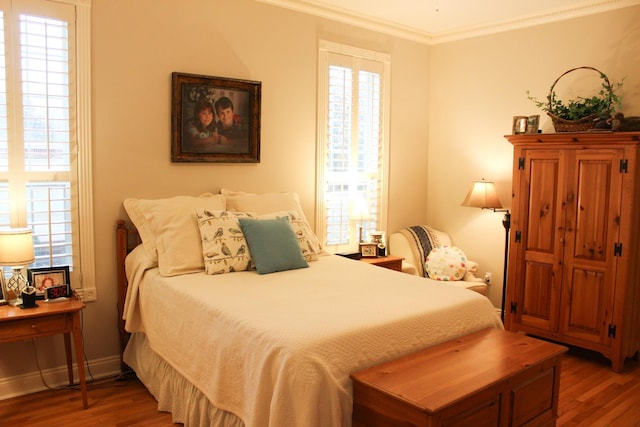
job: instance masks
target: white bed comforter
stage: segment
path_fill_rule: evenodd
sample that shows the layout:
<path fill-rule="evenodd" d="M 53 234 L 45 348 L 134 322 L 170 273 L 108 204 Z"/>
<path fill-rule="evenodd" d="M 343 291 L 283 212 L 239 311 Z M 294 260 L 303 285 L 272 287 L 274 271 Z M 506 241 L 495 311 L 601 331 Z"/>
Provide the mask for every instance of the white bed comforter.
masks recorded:
<path fill-rule="evenodd" d="M 335 256 L 326 256 L 310 264 L 310 268 L 260 275 L 253 271 L 211 276 L 201 273 L 165 278 L 135 250 L 126 261 L 130 285 L 125 315 L 128 331 L 145 331 L 151 348 L 204 393 L 213 404 L 240 417 L 247 427 L 261 426 L 282 427 L 290 426 L 319 427 L 351 425 L 352 395 L 350 373 L 444 341 L 488 327 L 502 327 L 498 314 L 486 298 L 476 293 L 419 277 L 400 273 Z"/>

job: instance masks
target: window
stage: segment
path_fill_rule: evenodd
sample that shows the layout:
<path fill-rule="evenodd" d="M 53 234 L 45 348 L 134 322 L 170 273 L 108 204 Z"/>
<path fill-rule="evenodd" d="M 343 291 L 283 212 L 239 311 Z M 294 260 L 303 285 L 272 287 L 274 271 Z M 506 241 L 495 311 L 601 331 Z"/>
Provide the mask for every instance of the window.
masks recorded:
<path fill-rule="evenodd" d="M 0 226 L 29 227 L 34 233 L 35 262 L 29 267 L 70 266 L 72 284 L 76 289 L 83 285 L 93 287 L 93 228 L 90 168 L 89 113 L 89 35 L 90 4 L 81 0 L 0 0 L 0 116 Z"/>
<path fill-rule="evenodd" d="M 387 198 L 389 73 L 390 64 L 389 55 L 322 41 L 319 49 L 318 112 L 318 193 L 317 202 L 318 234 L 325 245 L 336 251 L 352 250 L 358 246 L 360 226 L 366 239 L 371 231 L 386 227 Z"/>

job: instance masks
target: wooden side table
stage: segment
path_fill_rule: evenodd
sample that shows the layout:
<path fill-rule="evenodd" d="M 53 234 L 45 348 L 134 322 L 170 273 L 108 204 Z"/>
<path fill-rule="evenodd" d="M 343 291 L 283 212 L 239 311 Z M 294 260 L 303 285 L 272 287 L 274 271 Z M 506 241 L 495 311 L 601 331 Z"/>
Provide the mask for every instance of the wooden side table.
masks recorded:
<path fill-rule="evenodd" d="M 81 332 L 80 311 L 86 306 L 74 296 L 67 301 L 51 302 L 37 301 L 38 307 L 23 309 L 17 306 L 0 306 L 0 343 L 4 343 L 60 334 L 64 334 L 64 338 L 68 372 L 69 384 L 73 386 L 73 368 L 71 350 L 71 335 L 72 333 L 83 404 L 84 409 L 88 407 L 84 362 L 84 356 Z"/>
<path fill-rule="evenodd" d="M 370 264 L 402 272 L 402 261 L 404 258 L 397 256 L 389 255 L 385 257 L 369 258 L 361 258 L 360 261 Z"/>

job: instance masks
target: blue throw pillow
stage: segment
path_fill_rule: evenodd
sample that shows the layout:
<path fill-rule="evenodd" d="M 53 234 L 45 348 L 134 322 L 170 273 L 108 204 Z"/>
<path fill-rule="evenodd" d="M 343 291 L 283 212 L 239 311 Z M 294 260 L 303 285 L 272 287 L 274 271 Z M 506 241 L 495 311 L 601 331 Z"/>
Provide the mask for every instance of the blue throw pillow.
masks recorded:
<path fill-rule="evenodd" d="M 308 267 L 295 234 L 289 222 L 288 217 L 283 217 L 276 219 L 267 219 L 261 220 L 255 219 L 237 218 L 250 250 L 258 274 L 265 274 L 274 272 Z"/>

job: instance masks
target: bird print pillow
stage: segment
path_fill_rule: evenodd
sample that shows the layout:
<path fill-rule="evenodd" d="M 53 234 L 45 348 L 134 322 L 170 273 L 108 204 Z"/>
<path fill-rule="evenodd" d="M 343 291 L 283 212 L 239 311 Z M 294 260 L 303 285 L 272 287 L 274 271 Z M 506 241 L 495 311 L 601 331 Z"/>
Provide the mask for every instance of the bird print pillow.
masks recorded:
<path fill-rule="evenodd" d="M 289 218 L 289 222 L 295 234 L 306 262 L 316 261 L 319 259 L 318 254 L 321 250 L 319 245 L 316 245 L 313 239 L 313 234 L 307 223 L 295 211 L 283 211 L 257 216 L 258 219 L 277 219 L 285 216 Z"/>
<path fill-rule="evenodd" d="M 251 256 L 250 251 L 239 223 L 238 218 L 256 218 L 252 213 L 222 211 L 216 210 L 197 209 L 196 214 L 200 231 L 206 274 L 221 274 L 247 270 L 255 268 Z"/>

